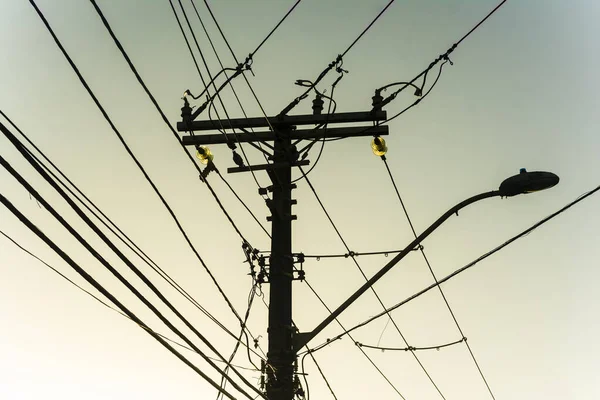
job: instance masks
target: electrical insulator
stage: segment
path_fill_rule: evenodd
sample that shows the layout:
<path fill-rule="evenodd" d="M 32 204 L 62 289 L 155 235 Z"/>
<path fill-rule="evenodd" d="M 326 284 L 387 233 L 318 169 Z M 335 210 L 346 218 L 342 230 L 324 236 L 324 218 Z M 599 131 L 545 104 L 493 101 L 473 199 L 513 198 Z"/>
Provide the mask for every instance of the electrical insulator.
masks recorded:
<path fill-rule="evenodd" d="M 382 97 L 379 91 L 376 91 L 374 96 L 372 98 L 372 106 L 374 110 L 381 110 L 381 105 L 383 101 L 383 95 Z"/>
<path fill-rule="evenodd" d="M 321 96 L 319 95 L 317 95 L 315 99 L 314 98 L 312 107 L 313 111 L 313 114 L 316 115 L 321 115 L 323 110 L 324 101 L 323 101 Z"/>
<path fill-rule="evenodd" d="M 214 156 L 208 147 L 204 146 L 198 146 L 197 149 L 197 153 L 196 155 L 202 164 L 207 165 L 208 163 L 213 161 L 214 157 Z"/>
<path fill-rule="evenodd" d="M 233 151 L 233 160 L 237 166 L 238 165 L 240 167 L 244 166 L 244 163 L 242 157 L 235 151 Z"/>
<path fill-rule="evenodd" d="M 384 156 L 387 152 L 388 148 L 387 147 L 384 139 L 380 137 L 375 137 L 372 141 L 371 143 L 371 147 L 373 152 L 376 156 Z"/>

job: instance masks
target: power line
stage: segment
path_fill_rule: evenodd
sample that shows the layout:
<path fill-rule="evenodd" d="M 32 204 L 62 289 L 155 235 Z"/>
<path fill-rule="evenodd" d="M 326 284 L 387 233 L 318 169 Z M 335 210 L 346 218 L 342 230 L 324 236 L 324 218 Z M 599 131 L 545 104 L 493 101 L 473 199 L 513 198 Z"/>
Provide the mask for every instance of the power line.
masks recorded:
<path fill-rule="evenodd" d="M 449 57 L 452 52 L 468 37 L 486 21 L 490 17 L 507 1 L 503 0 L 467 33 L 455 43 L 443 54 L 442 54 L 429 64 L 429 66 L 410 81 L 408 82 L 397 82 L 402 86 L 385 99 L 383 99 L 381 103 L 377 104 L 377 108 L 381 108 L 396 98 L 398 94 L 408 87 L 413 85 L 420 77 L 424 77 L 423 85 L 424 85 L 428 72 L 441 61 L 449 61 Z M 376 95 L 380 94 L 380 91 L 395 84 L 390 84 L 376 90 Z"/>
<path fill-rule="evenodd" d="M 249 54 L 248 59 L 252 61 L 253 57 L 272 35 L 294 10 L 299 4 L 302 0 L 297 0 L 288 11 L 282 18 L 275 26 L 252 52 Z"/>
<path fill-rule="evenodd" d="M 382 156 L 381 158 L 385 166 L 398 199 L 400 203 L 414 237 L 416 239 L 418 235 L 417 234 L 407 209 L 405 205 L 388 164 L 385 156 Z M 495 399 L 493 392 L 477 360 L 471 347 L 468 342 L 464 340 L 465 345 L 478 371 L 480 376 L 485 384 L 492 399 Z M 466 337 L 456 317 L 442 288 L 438 285 L 439 292 L 462 338 Z M 437 277 L 427 257 L 423 246 L 419 246 L 419 250 L 436 284 L 438 283 Z M 440 68 L 440 74 L 441 72 L 441 68 L 445 64 L 442 64 Z M 433 83 L 432 88 L 435 86 L 435 82 Z"/>
<path fill-rule="evenodd" d="M 216 96 L 222 108 L 225 113 L 227 121 L 231 121 L 230 120 L 229 114 L 220 95 L 220 90 L 216 86 L 211 74 L 210 69 L 202 51 L 191 24 L 181 0 L 178 0 L 181 10 L 189 30 L 192 36 L 194 42 L 199 53 L 204 66 L 212 84 L 215 90 L 215 95 L 212 97 Z M 247 164 L 250 164 L 246 154 L 240 141 L 237 135 L 236 130 L 232 128 L 233 135 L 234 135 L 242 153 Z M 235 147 L 228 144 L 232 151 L 235 151 Z M 219 115 L 217 110 L 217 117 L 220 121 Z M 257 180 L 256 181 L 259 188 L 261 187 Z M 224 130 L 225 128 L 221 125 L 224 134 L 225 134 Z M 253 175 L 255 179 L 254 172 L 252 171 Z M 210 104 L 214 104 L 212 100 Z M 197 14 L 199 19 L 199 14 Z M 195 10 L 195 4 L 194 7 Z"/>
<path fill-rule="evenodd" d="M 402 348 L 394 347 L 385 347 L 379 346 L 369 345 L 359 342 L 355 342 L 356 346 L 361 347 L 380 350 L 385 351 L 413 351 L 434 350 L 438 350 L 442 348 L 448 347 L 464 342 L 466 343 L 467 341 L 466 337 L 462 337 L 461 339 L 451 342 L 439 345 L 434 346 L 422 347 L 418 347 L 410 346 Z"/>
<path fill-rule="evenodd" d="M 375 23 L 385 12 L 394 2 L 396 0 L 390 0 L 388 3 L 380 12 L 371 22 L 359 35 L 349 46 L 341 55 L 341 57 L 344 57 L 356 44 L 371 28 Z"/>
<path fill-rule="evenodd" d="M 221 35 L 233 58 L 235 62 L 239 65 L 238 59 L 235 54 L 217 20 L 210 6 L 206 0 L 203 0 L 210 14 L 212 19 Z M 266 120 L 269 127 L 272 132 L 276 132 L 269 119 L 264 108 L 251 84 L 245 74 L 242 75 L 247 85 L 259 107 L 263 115 Z"/>
<path fill-rule="evenodd" d="M 229 77 L 226 72 L 229 69 L 225 68 L 217 51 L 205 25 L 195 4 L 194 0 L 190 0 L 197 17 L 201 25 L 216 58 L 221 68 L 225 73 L 226 79 L 225 83 L 229 85 L 236 100 L 245 118 L 249 118 L 236 91 L 233 85 L 232 79 L 235 76 Z M 264 142 L 258 142 L 258 146 L 252 142 L 247 143 L 256 148 L 262 153 L 267 163 L 270 161 L 266 154 L 272 155 L 262 149 L 262 145 L 269 146 Z M 251 57 L 249 56 L 245 61 L 243 65 L 252 72 L 250 68 L 251 64 Z M 212 120 L 210 111 L 212 106 L 215 104 L 211 100 L 208 112 L 209 119 Z M 236 134 L 236 138 L 241 147 L 239 139 Z M 250 131 L 254 134 L 254 130 L 251 127 Z M 241 64 L 239 64 L 236 70 L 239 69 Z M 250 166 L 249 167 L 251 172 L 254 173 Z M 246 159 L 247 163 L 249 164 L 248 160 Z M 269 198 L 266 194 L 265 197 Z M 235 130 L 233 130 L 234 134 Z"/>
<path fill-rule="evenodd" d="M 179 143 L 182 149 L 199 174 L 203 173 L 193 158 L 181 143 L 181 139 L 171 124 L 163 111 L 138 72 L 124 48 L 116 36 L 110 25 L 95 0 L 90 0 L 105 27 L 127 63 L 130 69 L 135 76 L 138 82 L 142 87 L 160 115 L 162 119 Z M 216 196 L 216 193 L 211 189 L 210 191 L 224 213 L 240 237 L 247 242 L 235 224 L 232 218 L 229 217 L 227 212 Z M 264 229 L 260 223 L 251 211 L 228 183 L 227 183 L 223 177 L 221 178 L 227 185 L 237 198 L 256 221 Z M 205 180 L 206 186 L 210 186 L 209 182 Z"/>
<path fill-rule="evenodd" d="M 385 374 L 376 364 L 368 354 L 362 349 L 358 347 L 359 350 L 363 355 L 376 370 L 380 375 L 401 398 L 405 400 L 405 398 L 402 394 Z M 311 291 L 330 314 L 332 313 L 332 311 L 308 281 L 305 279 L 304 281 L 307 285 Z M 343 324 L 340 322 L 338 318 L 335 318 L 336 323 L 340 326 L 343 331 L 347 331 Z M 307 348 L 306 353 L 312 353 L 314 350 Z M 350 339 L 354 341 L 353 337 L 349 335 Z"/>
<path fill-rule="evenodd" d="M 135 243 L 131 238 L 127 235 L 90 199 L 51 161 L 30 139 L 1 109 L 0 113 L 51 166 L 57 171 L 62 178 L 72 186 L 77 193 L 72 190 L 37 157 L 30 151 L 23 146 L 22 147 L 46 172 L 76 199 L 114 235 L 160 276 L 171 286 L 181 294 L 212 321 L 222 329 L 231 337 L 236 339 L 236 335 L 234 334 L 200 304 L 167 273 L 141 249 Z M 79 196 L 86 200 L 92 207 L 88 206 Z M 253 352 L 258 356 L 260 357 L 259 353 Z"/>
<path fill-rule="evenodd" d="M 285 115 L 295 107 L 302 100 L 307 97 L 311 90 L 315 88 L 320 81 L 335 67 L 336 71 L 340 72 L 343 62 L 343 58 L 356 44 L 385 12 L 392 4 L 396 0 L 390 0 L 389 2 L 380 12 L 348 47 L 343 53 L 338 55 L 320 74 L 302 95 L 297 97 L 280 112 L 280 115 Z"/>
<path fill-rule="evenodd" d="M 306 176 L 306 181 L 322 209 L 347 251 L 350 251 L 349 247 L 323 204 L 310 180 Z M 431 376 L 414 351 L 410 351 L 425 374 L 442 398 L 445 399 L 443 394 Z M 406 345 L 408 346 L 408 342 L 398 326 L 390 314 L 388 312 L 388 317 Z M 368 279 L 355 257 L 351 257 L 358 270 L 367 282 Z M 370 287 L 372 292 L 384 310 L 386 310 L 386 307 L 374 288 Z M 299 166 L 301 172 L 303 167 Z"/>
<path fill-rule="evenodd" d="M 84 270 L 60 248 L 52 241 L 35 225 L 28 219 L 5 197 L 0 192 L 0 202 L 20 220 L 25 225 L 41 239 L 77 272 L 82 277 L 118 307 L 134 321 L 140 326 L 147 325 L 125 306 L 113 295 Z M 223 389 L 189 360 L 171 346 L 161 337 L 149 329 L 148 333 L 156 340 L 178 358 L 191 368 L 217 390 L 232 400 L 237 400 L 232 395 Z"/>
<path fill-rule="evenodd" d="M 110 305 L 95 295 L 72 280 L 57 269 L 27 249 L 10 236 L 1 230 L 0 233 L 3 236 L 21 250 L 40 262 L 75 287 L 88 295 L 104 306 L 122 316 L 135 323 L 141 328 L 147 331 L 151 331 L 165 340 L 175 345 L 197 354 L 195 350 L 189 347 L 153 330 L 149 327 L 145 325 L 141 325 L 137 323 L 126 314 L 118 309 Z M 232 365 L 237 368 L 252 371 L 259 371 L 255 368 L 250 368 L 238 365 Z M 209 357 L 212 361 L 223 363 L 223 361 L 217 358 Z"/>
<path fill-rule="evenodd" d="M 207 347 L 223 360 L 226 360 L 211 343 L 177 310 L 156 287 L 106 236 L 89 218 L 45 171 L 26 151 L 10 131 L 0 122 L 0 129 L 27 161 L 44 179 L 69 205 L 77 214 L 102 240 L 144 283 Z M 195 350 L 214 368 L 223 373 L 218 367 L 201 352 L 199 348 L 178 329 L 150 302 L 142 296 L 140 292 L 94 249 L 47 201 L 0 155 L 0 164 L 59 222 L 83 246 L 122 283 L 137 297 L 166 325 L 183 340 Z M 233 369 L 242 381 L 259 393 L 237 370 Z M 232 382 L 235 388 L 243 392 L 237 384 Z"/>
<path fill-rule="evenodd" d="M 436 283 L 430 285 L 402 301 L 387 309 L 386 311 L 391 312 L 426 293 L 465 271 L 519 239 L 526 236 L 539 227 L 567 210 L 573 206 L 599 191 L 600 191 L 600 185 L 592 190 L 585 193 L 555 212 L 544 218 L 511 238 L 495 248 L 485 253 L 476 259 L 441 279 Z M 382 312 L 358 324 L 312 349 L 313 352 L 321 349 L 349 334 L 353 331 L 360 328 L 388 313 Z"/>
<path fill-rule="evenodd" d="M 175 214 L 143 167 L 137 159 L 112 121 L 87 83 L 81 74 L 71 58 L 56 35 L 42 12 L 37 6 L 34 0 L 29 0 L 32 5 L 66 59 L 78 77 L 80 81 L 106 120 L 109 124 L 132 159 L 138 167 L 165 207 L 176 224 L 181 233 L 196 257 L 200 262 L 233 313 L 241 324 L 241 318 L 228 298 L 212 273 L 209 269 L 184 230 Z"/>

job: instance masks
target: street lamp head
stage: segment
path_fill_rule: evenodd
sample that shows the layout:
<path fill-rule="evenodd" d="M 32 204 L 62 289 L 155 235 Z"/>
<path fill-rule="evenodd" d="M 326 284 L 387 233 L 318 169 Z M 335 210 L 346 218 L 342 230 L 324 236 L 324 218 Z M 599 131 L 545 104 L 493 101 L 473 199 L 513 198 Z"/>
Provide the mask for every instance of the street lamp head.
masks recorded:
<path fill-rule="evenodd" d="M 550 188 L 558 184 L 559 180 L 558 176 L 550 172 L 537 171 L 529 172 L 524 168 L 522 168 L 519 174 L 505 179 L 501 184 L 499 189 L 501 196 L 505 196 L 507 197 L 535 192 Z"/>

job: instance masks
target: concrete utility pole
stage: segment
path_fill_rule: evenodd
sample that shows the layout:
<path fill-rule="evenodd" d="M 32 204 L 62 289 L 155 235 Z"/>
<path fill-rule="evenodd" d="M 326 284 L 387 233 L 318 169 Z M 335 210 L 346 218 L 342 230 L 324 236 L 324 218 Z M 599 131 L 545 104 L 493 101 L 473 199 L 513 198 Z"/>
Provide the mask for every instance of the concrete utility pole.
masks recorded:
<path fill-rule="evenodd" d="M 265 117 L 204 121 L 193 121 L 192 111 L 186 99 L 182 110 L 182 121 L 176 125 L 179 132 L 214 131 L 221 129 L 236 129 L 245 133 L 210 134 L 183 136 L 183 145 L 194 146 L 213 144 L 234 144 L 238 142 L 273 142 L 271 160 L 268 164 L 248 166 L 241 165 L 241 160 L 237 159 L 238 167 L 228 168 L 229 173 L 266 170 L 273 184 L 265 189 L 259 189 L 260 194 L 272 193 L 272 200 L 266 200 L 271 215 L 266 219 L 272 221 L 272 239 L 267 278 L 270 285 L 267 367 L 263 372 L 266 376 L 266 392 L 268 400 L 292 400 L 299 389 L 294 368 L 296 361 L 298 348 L 297 327 L 293 326 L 292 317 L 292 281 L 303 277 L 295 276 L 294 257 L 292 250 L 292 221 L 297 218 L 292 213 L 292 205 L 296 204 L 296 200 L 292 199 L 292 190 L 296 187 L 291 180 L 293 167 L 310 164 L 308 160 L 298 160 L 299 156 L 294 141 L 308 139 L 317 140 L 323 138 L 341 138 L 365 136 L 380 136 L 388 134 L 388 126 L 367 126 L 335 127 L 337 124 L 375 122 L 386 120 L 386 112 L 379 110 L 364 112 L 341 113 L 330 115 L 321 115 L 322 103 L 320 99 L 315 100 L 313 108 L 315 113 L 311 115 L 305 115 Z M 307 125 L 318 126 L 325 124 L 326 128 L 317 128 L 298 130 L 297 126 Z M 274 131 L 248 132 L 247 129 L 272 127 Z"/>

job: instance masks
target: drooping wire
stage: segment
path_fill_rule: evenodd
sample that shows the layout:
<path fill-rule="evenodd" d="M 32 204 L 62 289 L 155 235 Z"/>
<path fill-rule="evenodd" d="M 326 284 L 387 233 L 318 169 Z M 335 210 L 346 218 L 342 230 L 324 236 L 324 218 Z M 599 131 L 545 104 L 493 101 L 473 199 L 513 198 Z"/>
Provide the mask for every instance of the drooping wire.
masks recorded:
<path fill-rule="evenodd" d="M 406 399 L 402 394 L 391 381 L 386 375 L 377 365 L 367 353 L 362 349 L 358 348 L 361 353 L 380 375 L 397 394 L 404 400 Z M 316 291 L 309 282 L 305 279 L 304 281 L 307 285 L 309 289 L 316 297 L 319 301 L 330 314 L 333 312 Z M 337 317 L 335 320 L 342 330 L 347 331 Z M 307 348 L 306 353 L 312 353 L 313 350 Z M 349 335 L 350 339 L 354 341 L 353 337 Z"/>
<path fill-rule="evenodd" d="M 343 58 L 356 44 L 367 32 L 394 2 L 396 0 L 390 0 L 389 2 L 359 35 L 348 47 L 344 52 L 340 54 L 324 69 L 303 94 L 297 97 L 282 110 L 279 115 L 285 115 L 295 107 L 302 100 L 307 97 L 311 90 L 315 88 L 322 79 L 335 67 L 336 69 L 341 68 L 343 62 Z"/>
<path fill-rule="evenodd" d="M 26 226 L 42 240 L 77 272 L 81 276 L 120 309 L 130 318 L 140 326 L 146 326 L 146 324 L 133 313 L 114 296 L 82 268 L 59 247 L 22 213 L 5 197 L 0 192 L 0 202 Z M 146 330 L 150 335 L 173 354 L 191 368 L 217 390 L 232 400 L 237 400 L 232 395 L 223 389 L 214 381 L 197 367 L 189 360 L 171 346 L 161 337 L 151 330 Z M 249 395 L 248 398 L 253 399 Z"/>
<path fill-rule="evenodd" d="M 309 351 L 302 356 L 301 361 L 301 369 L 303 377 L 305 382 L 306 390 L 306 400 L 310 400 L 309 397 L 309 390 L 308 381 L 306 377 L 305 368 L 305 364 L 304 364 L 306 356 L 310 355 L 311 358 L 315 364 L 319 373 L 324 381 L 330 392 L 335 400 L 338 399 L 322 369 L 313 354 Z"/>
<path fill-rule="evenodd" d="M 147 326 L 139 324 L 122 311 L 112 306 L 91 292 L 81 286 L 72 280 L 57 269 L 23 246 L 10 236 L 1 230 L 0 233 L 3 236 L 21 250 L 41 263 L 81 291 L 88 295 L 101 304 L 112 311 L 122 316 L 135 323 L 141 328 L 147 331 L 150 331 L 167 341 L 177 346 L 197 354 L 194 349 L 153 330 Z M 236 368 L 251 371 L 260 371 L 257 369 L 231 364 Z M 223 363 L 223 361 L 217 358 L 209 357 L 212 361 Z"/>
<path fill-rule="evenodd" d="M 414 237 L 417 238 L 417 234 L 407 209 L 405 205 L 388 164 L 385 156 L 381 157 L 402 208 Z M 464 342 L 467 349 L 492 399 L 495 399 L 494 394 L 469 343 L 465 340 Z M 454 312 L 444 292 L 438 283 L 437 288 L 461 336 L 464 338 L 465 334 L 462 329 Z M 437 277 L 425 252 L 423 246 L 419 246 L 419 250 L 436 285 L 438 282 Z M 440 67 L 440 74 L 444 64 L 443 62 Z M 437 81 L 437 78 L 432 87 L 432 89 Z"/>
<path fill-rule="evenodd" d="M 429 64 L 429 66 L 410 81 L 408 82 L 401 82 L 402 86 L 382 101 L 378 106 L 379 109 L 384 106 L 396 98 L 397 95 L 409 86 L 414 86 L 414 84 L 419 78 L 424 77 L 423 85 L 425 83 L 426 77 L 430 70 L 441 61 L 449 61 L 449 57 L 455 49 L 501 7 L 507 0 L 502 0 L 501 2 L 460 39 L 455 43 L 444 53 L 439 56 Z M 387 85 L 375 91 L 377 94 L 380 90 L 391 85 Z M 384 121 L 383 123 L 388 121 Z"/>
<path fill-rule="evenodd" d="M 226 360 L 220 353 L 166 298 L 160 291 L 108 238 L 90 219 L 30 155 L 16 138 L 4 125 L 0 123 L 0 129 L 26 160 L 63 199 L 68 203 L 70 207 L 102 240 L 120 260 L 124 262 L 127 266 L 191 331 L 213 352 L 224 361 Z M 188 338 L 150 302 L 122 275 L 83 238 L 11 165 L 0 155 L 0 163 L 19 183 L 25 189 L 87 250 L 124 285 L 138 298 L 168 327 L 191 347 L 200 354 L 205 361 L 223 375 L 221 370 Z M 236 370 L 232 369 L 243 382 L 257 392 L 261 393 Z M 227 377 L 236 389 L 243 391 L 231 378 Z"/>
<path fill-rule="evenodd" d="M 198 252 L 180 223 L 175 214 L 141 164 L 135 156 L 97 98 L 73 61 L 54 32 L 44 15 L 37 6 L 34 0 L 30 0 L 30 3 L 33 7 L 44 24 L 56 44 L 59 48 L 71 67 L 105 119 L 109 124 L 130 156 L 142 173 L 171 216 L 187 243 L 198 259 L 232 312 L 241 324 L 241 318 L 231 302 Z"/>
<path fill-rule="evenodd" d="M 306 178 L 306 182 L 313 193 L 325 215 L 336 232 L 340 240 L 343 244 L 348 252 L 350 251 L 349 247 L 328 212 L 317 193 L 314 187 L 307 176 Z M 441 397 L 445 400 L 445 397 L 419 358 L 412 350 L 411 353 L 421 368 Z M 388 317 L 392 323 L 392 324 L 406 345 L 409 346 L 408 342 L 398 326 L 390 314 L 388 313 Z M 358 270 L 366 281 L 369 280 L 355 257 L 351 257 Z M 370 287 L 371 291 L 385 311 L 387 309 L 380 297 L 374 288 Z M 299 166 L 301 172 L 303 167 Z"/>
<path fill-rule="evenodd" d="M 252 287 L 248 296 L 247 308 L 243 320 L 243 325 L 241 328 L 239 336 L 236 342 L 228 360 L 228 364 L 225 368 L 224 372 L 228 375 L 229 367 L 233 361 L 241 343 L 243 343 L 242 338 L 246 331 L 245 332 L 246 325 L 248 321 L 255 296 L 256 292 L 256 283 L 252 282 Z M 220 384 L 223 389 L 225 389 L 227 381 L 226 382 L 225 376 L 222 376 Z M 253 366 L 258 370 L 260 370 L 254 363 L 250 360 Z M 221 397 L 221 393 L 217 393 L 217 400 Z"/>
<path fill-rule="evenodd" d="M 466 336 L 460 339 L 452 342 L 446 343 L 440 345 L 423 347 L 418 347 L 410 346 L 402 348 L 394 347 L 385 347 L 377 345 L 376 346 L 372 345 L 365 344 L 360 342 L 355 342 L 355 346 L 362 347 L 371 349 L 375 349 L 383 351 L 406 351 L 404 352 L 413 351 L 436 350 L 443 348 L 452 346 L 463 342 L 467 342 Z"/>
<path fill-rule="evenodd" d="M 275 133 L 277 132 L 274 128 L 262 104 L 250 82 L 248 78 L 245 74 L 242 74 L 243 77 L 260 110 L 268 125 L 270 130 Z M 207 0 L 204 0 L 205 5 L 210 14 L 213 21 L 230 52 L 235 62 L 239 65 L 238 59 L 235 53 L 229 43 L 209 4 Z"/>
<path fill-rule="evenodd" d="M 212 97 L 210 104 L 212 104 L 215 97 L 217 98 L 225 114 L 227 121 L 230 121 L 229 114 L 220 95 L 220 89 L 217 88 L 211 74 L 210 69 L 202 51 L 194 31 L 181 0 L 178 1 L 180 8 L 197 49 L 199 53 L 204 66 L 209 77 L 213 84 L 216 93 Z M 247 165 L 251 165 L 249 161 L 243 146 L 237 135 L 235 128 L 232 128 L 232 132 L 245 160 Z M 230 143 L 217 111 L 216 113 L 221 130 L 227 139 L 228 145 L 232 151 L 235 151 L 235 144 Z M 262 188 L 253 170 L 249 169 L 258 187 Z M 186 34 L 182 31 L 184 35 Z"/>
<path fill-rule="evenodd" d="M 419 291 L 402 301 L 388 308 L 387 311 L 391 312 L 426 293 L 476 265 L 480 262 L 504 248 L 519 239 L 526 236 L 539 227 L 556 217 L 583 200 L 600 191 L 600 185 L 595 188 L 585 193 L 555 212 L 544 218 L 506 241 L 500 245 L 489 251 L 462 267 L 434 283 Z M 383 316 L 387 315 L 385 312 L 381 312 L 356 325 L 349 329 L 319 345 L 311 349 L 312 352 L 322 349 L 335 341 L 366 325 Z"/>
<path fill-rule="evenodd" d="M 179 143 L 182 149 L 199 174 L 203 173 L 197 164 L 181 142 L 179 136 L 171 124 L 163 111 L 145 83 L 122 45 L 116 36 L 110 25 L 95 0 L 90 0 L 100 18 L 111 37 L 127 63 L 130 69 L 140 84 L 160 115 L 162 119 Z M 227 212 L 211 187 L 211 193 L 234 228 L 243 241 L 247 241 L 243 236 L 231 217 L 229 217 Z M 253 213 L 223 177 L 220 176 L 224 182 L 260 226 L 264 231 L 264 228 Z M 205 180 L 205 182 L 210 188 L 210 183 Z"/>
<path fill-rule="evenodd" d="M 194 0 L 190 0 L 199 21 L 207 38 L 215 56 L 221 68 L 225 69 L 223 64 L 206 27 L 195 4 Z M 249 118 L 234 87 L 232 81 L 225 71 L 227 79 L 226 81 L 231 89 L 234 96 L 245 118 Z M 267 155 L 272 155 L 266 151 L 261 146 L 267 144 L 259 141 L 257 145 L 252 142 L 247 143 L 262 152 L 266 162 L 269 162 Z M 249 70 L 252 58 L 249 56 L 244 63 Z M 214 106 L 214 102 L 211 102 L 209 109 L 209 118 L 212 122 L 211 113 L 211 106 Z M 250 165 L 247 165 L 251 172 L 253 171 Z M 253 127 L 250 132 L 254 133 Z M 239 144 L 239 139 L 235 136 L 238 141 Z M 264 195 L 267 199 L 268 196 Z"/>
<path fill-rule="evenodd" d="M 323 136 L 321 139 L 321 146 L 318 154 L 313 164 L 306 173 L 302 172 L 301 176 L 291 182 L 293 183 L 297 182 L 306 177 L 309 173 L 313 171 L 321 157 L 323 152 L 327 135 L 327 130 L 330 118 L 335 112 L 337 108 L 337 104 L 334 99 L 334 95 L 335 89 L 340 80 L 344 76 L 342 72 L 339 78 L 332 84 L 331 89 L 331 96 L 328 96 L 320 92 L 315 88 L 314 89 L 318 96 L 328 99 L 329 101 L 327 113 L 325 121 L 321 129 L 323 130 Z M 314 141 L 306 147 L 304 155 L 302 155 L 302 158 L 306 157 L 311 147 L 318 141 Z"/>
<path fill-rule="evenodd" d="M 236 335 L 234 334 L 209 312 L 183 288 L 151 258 L 126 234 L 88 197 L 71 181 L 53 161 L 49 159 L 25 133 L 0 109 L 0 113 L 19 133 L 43 158 L 48 163 L 57 171 L 60 177 L 55 174 L 36 156 L 30 151 L 23 146 L 23 149 L 57 182 L 73 197 L 82 205 L 114 235 L 179 293 L 222 329 L 231 337 L 236 339 Z M 69 188 L 65 181 L 74 188 L 75 192 Z M 255 355 L 260 356 L 256 351 Z"/>

